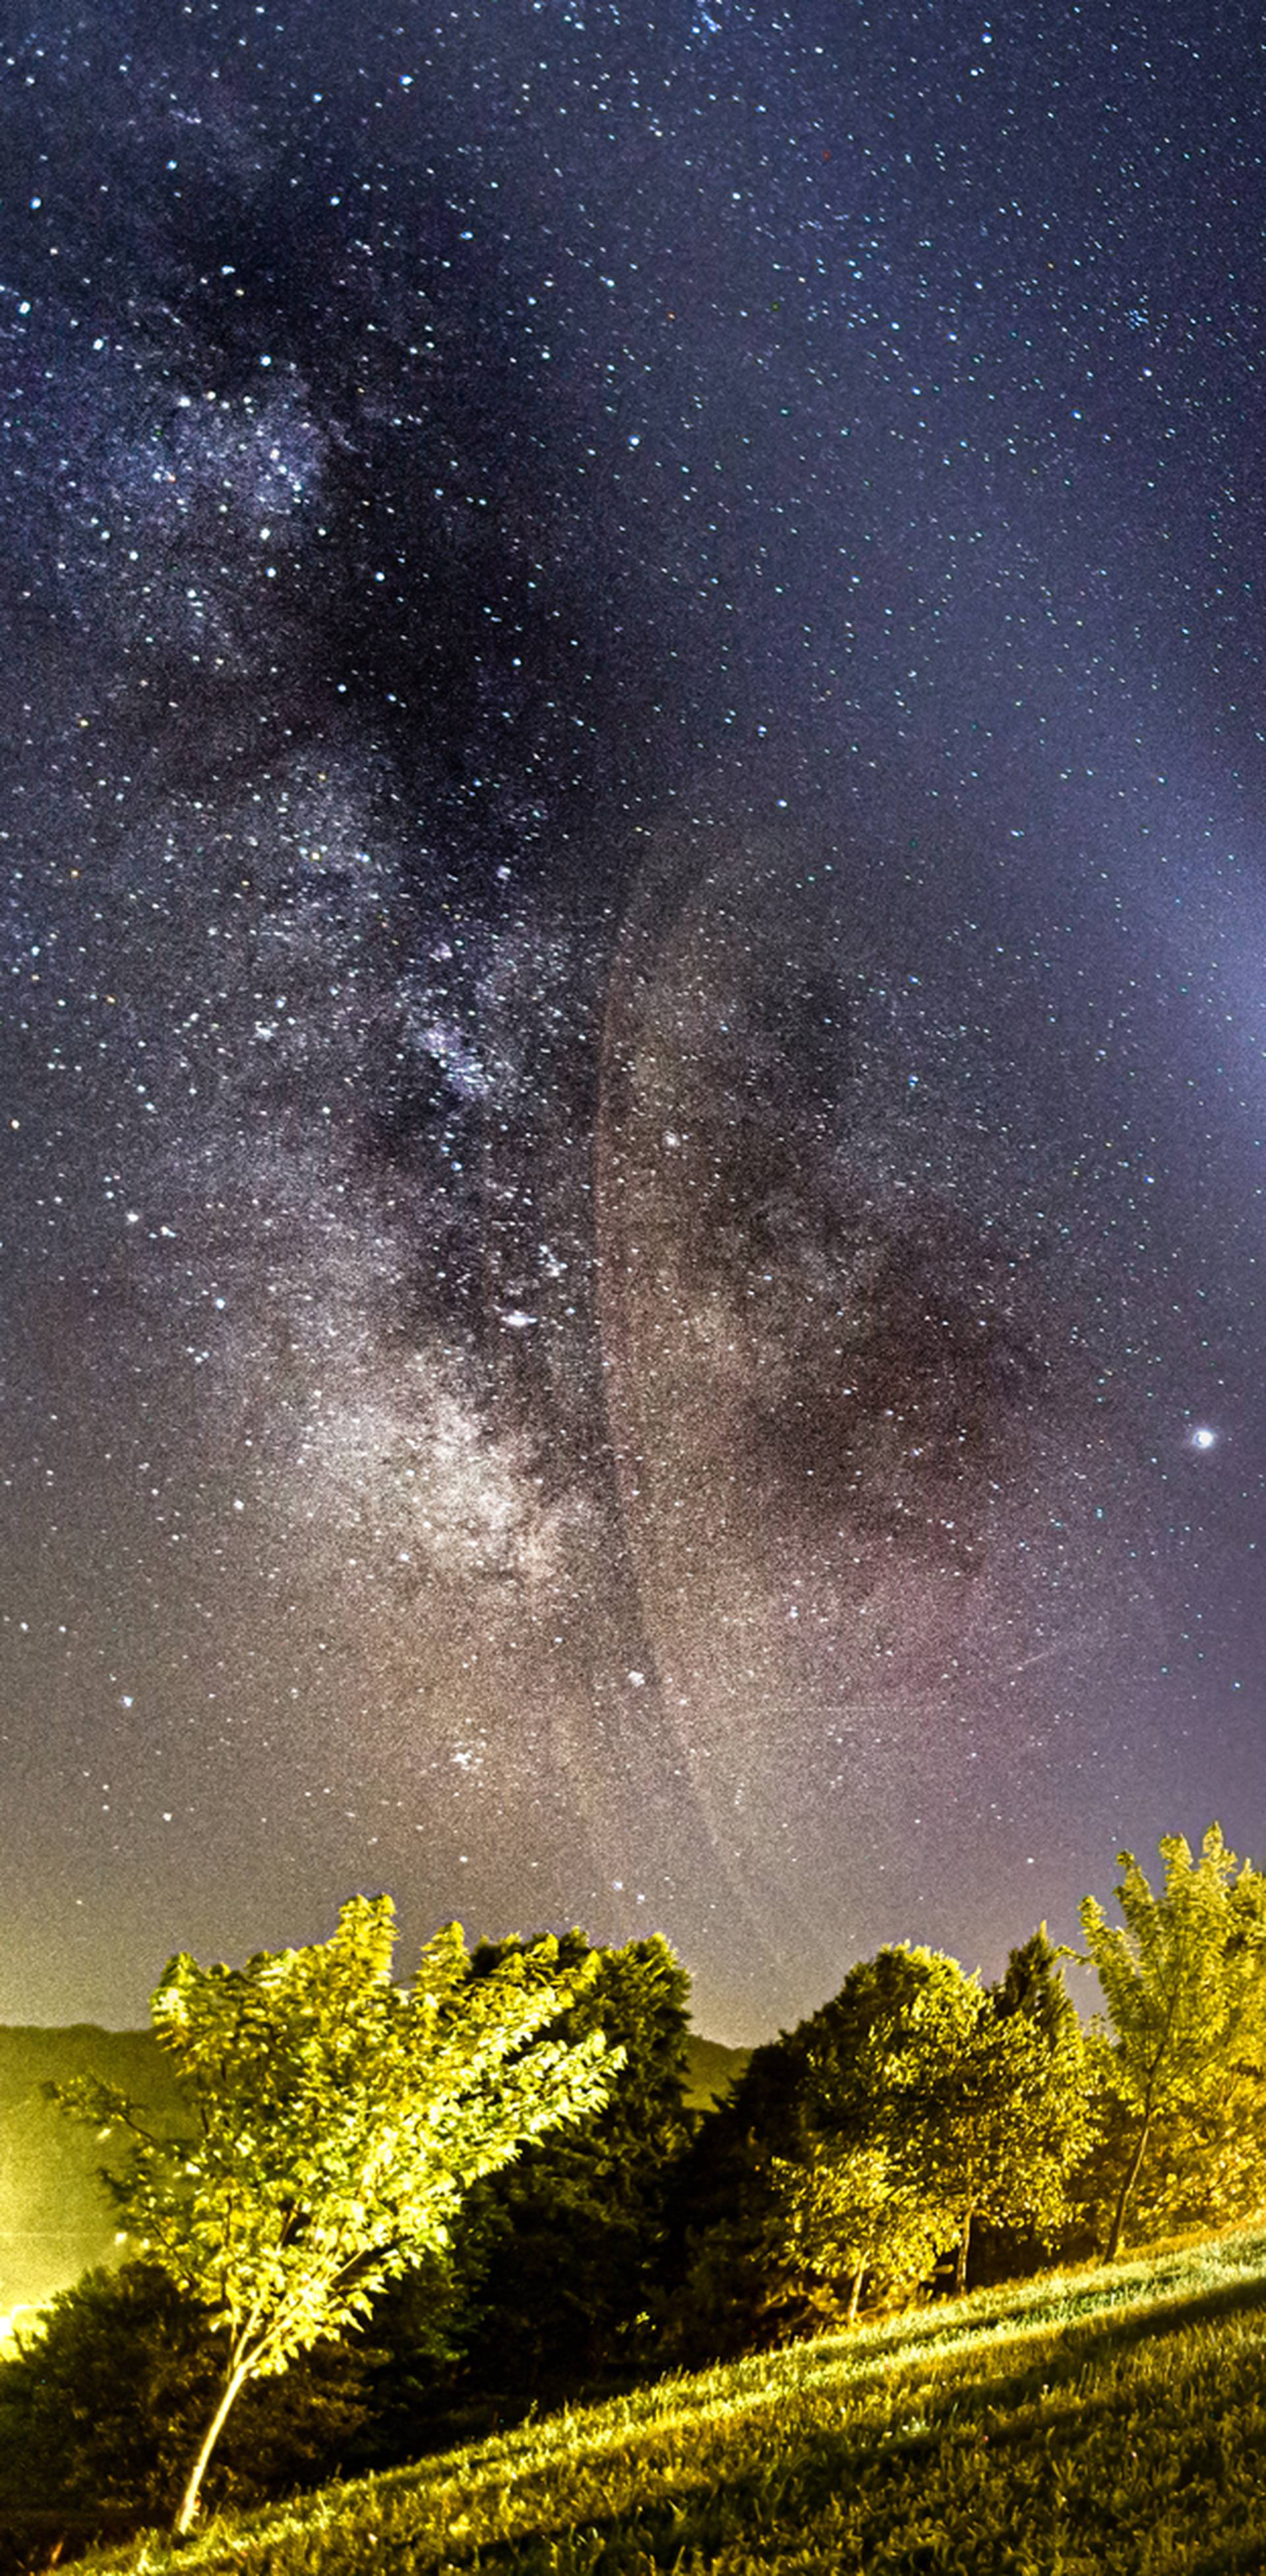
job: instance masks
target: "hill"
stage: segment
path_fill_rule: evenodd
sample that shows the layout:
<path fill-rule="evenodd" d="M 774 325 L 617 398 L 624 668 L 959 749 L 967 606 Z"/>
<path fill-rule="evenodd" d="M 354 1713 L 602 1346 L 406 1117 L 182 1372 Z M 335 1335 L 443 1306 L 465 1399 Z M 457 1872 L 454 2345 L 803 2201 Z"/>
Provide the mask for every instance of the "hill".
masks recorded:
<path fill-rule="evenodd" d="M 116 2259 L 116 2243 L 108 2205 L 98 2179 L 105 2151 L 89 2130 L 67 2119 L 43 2096 L 43 2084 L 85 2074 L 100 2076 L 159 2114 L 170 2114 L 178 2100 L 167 2067 L 149 2032 L 113 2032 L 86 2024 L 60 2028 L 0 2025 L 0 2309 L 6 2313 L 44 2301 L 90 2266 Z"/>
<path fill-rule="evenodd" d="M 684 2098 L 688 2107 L 698 2109 L 708 2107 L 721 2097 L 742 2072 L 751 2054 L 751 2050 L 733 2047 L 690 2033 L 686 2042 L 688 2077 L 684 2090 Z"/>
<path fill-rule="evenodd" d="M 404 2469 L 216 2524 L 177 2555 L 186 2576 L 345 2576 L 376 2566 L 402 2576 L 493 2566 L 504 2576 L 695 2576 L 863 2576 L 943 2570 L 962 2576 L 1228 2576 L 1266 2565 L 1266 2229 L 1258 2228 L 1110 2268 L 1088 2269 L 919 2311 L 715 2371 L 662 2380 L 616 2401 L 559 2415 Z M 84 2565 L 160 2575 L 178 2553 L 154 2537 Z"/>
<path fill-rule="evenodd" d="M 107 2201 L 98 2179 L 104 2151 L 88 2130 L 66 2119 L 43 2095 L 44 2083 L 92 2073 L 114 2084 L 139 2103 L 170 2117 L 179 2099 L 162 2055 L 149 2031 L 116 2032 L 85 2024 L 67 2027 L 0 2026 L 0 2311 L 6 2313 L 41 2304 L 89 2267 L 117 2260 L 118 2249 Z M 691 2107 L 704 2108 L 740 2071 L 750 2053 L 693 2035 L 687 2040 L 688 2079 L 684 2097 Z"/>

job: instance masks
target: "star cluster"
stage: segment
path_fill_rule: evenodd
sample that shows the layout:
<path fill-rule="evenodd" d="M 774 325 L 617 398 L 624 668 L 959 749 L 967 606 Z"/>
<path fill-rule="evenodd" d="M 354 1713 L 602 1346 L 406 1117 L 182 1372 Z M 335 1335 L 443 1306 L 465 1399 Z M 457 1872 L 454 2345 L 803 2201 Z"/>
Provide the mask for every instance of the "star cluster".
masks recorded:
<path fill-rule="evenodd" d="M 391 1886 L 415 1936 L 459 1909 L 478 1930 L 581 1919 L 597 1938 L 661 1925 L 693 1968 L 704 2026 L 747 2037 L 807 2008 L 881 1938 L 927 1937 L 990 1963 L 1044 1911 L 1061 1934 L 1119 1845 L 1222 1819 L 1251 1848 L 1263 1799 L 1261 1261 L 1266 1104 L 1259 33 L 1254 13 L 959 13 L 675 0 L 651 20 L 602 0 L 420 14 L 122 0 L 73 22 L 33 1 L 0 54 L 0 455 L 12 616 L 4 667 L 4 1605 L 6 2017 L 134 2019 L 166 1953 L 313 1937 L 351 1886 Z"/>

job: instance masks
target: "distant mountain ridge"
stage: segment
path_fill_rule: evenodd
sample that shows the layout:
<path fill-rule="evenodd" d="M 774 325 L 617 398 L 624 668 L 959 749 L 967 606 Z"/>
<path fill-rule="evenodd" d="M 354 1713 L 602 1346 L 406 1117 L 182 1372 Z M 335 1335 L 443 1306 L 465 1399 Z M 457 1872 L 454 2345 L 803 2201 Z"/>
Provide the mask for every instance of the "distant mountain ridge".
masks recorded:
<path fill-rule="evenodd" d="M 115 2032 L 82 2023 L 68 2027 L 0 2026 L 0 2315 L 42 2302 L 88 2267 L 117 2260 L 118 2247 L 109 2204 L 98 2178 L 106 2155 L 101 2141 L 46 2100 L 42 2088 L 46 2083 L 91 2074 L 117 2086 L 139 2104 L 166 2114 L 176 2109 L 179 2095 L 150 2031 Z"/>
<path fill-rule="evenodd" d="M 689 2108 L 705 2108 L 720 2099 L 743 2071 L 752 2053 L 749 2048 L 733 2047 L 690 2032 L 686 2041 L 688 2076 L 683 2095 Z"/>
<path fill-rule="evenodd" d="M 91 2074 L 115 2085 L 139 2105 L 168 2116 L 178 2108 L 179 2094 L 151 2031 L 112 2031 L 88 2023 L 64 2027 L 0 2026 L 0 2318 L 43 2303 L 88 2268 L 118 2260 L 119 2245 L 99 2175 L 108 2153 L 90 2130 L 61 2114 L 44 2096 L 43 2084 Z M 750 2052 L 690 2034 L 686 2044 L 688 2074 L 683 2096 L 691 2108 L 706 2108 L 740 2072 Z"/>

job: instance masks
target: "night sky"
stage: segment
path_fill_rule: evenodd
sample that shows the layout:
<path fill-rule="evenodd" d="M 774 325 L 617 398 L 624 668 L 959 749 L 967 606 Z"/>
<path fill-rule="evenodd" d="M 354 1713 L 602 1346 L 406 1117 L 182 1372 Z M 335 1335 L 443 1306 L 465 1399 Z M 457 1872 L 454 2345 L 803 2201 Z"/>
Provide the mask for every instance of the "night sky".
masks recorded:
<path fill-rule="evenodd" d="M 493 0 L 444 8 L 323 0 L 18 0 L 0 48 L 4 869 L 0 2019 L 136 2021 L 171 1949 L 215 1957 L 324 1936 L 353 1889 L 394 1893 L 411 1949 L 454 1913 L 472 1934 L 581 1922 L 596 1939 L 664 1930 L 693 1972 L 699 2025 L 748 2040 L 809 2009 L 884 1939 L 928 1939 L 992 1973 L 1042 1914 L 1067 1938 L 1084 1891 L 1110 1892 L 1116 1848 L 1220 1819 L 1238 1851 L 1266 1857 L 1266 814 L 1263 44 L 1257 7 L 968 6 Z"/>

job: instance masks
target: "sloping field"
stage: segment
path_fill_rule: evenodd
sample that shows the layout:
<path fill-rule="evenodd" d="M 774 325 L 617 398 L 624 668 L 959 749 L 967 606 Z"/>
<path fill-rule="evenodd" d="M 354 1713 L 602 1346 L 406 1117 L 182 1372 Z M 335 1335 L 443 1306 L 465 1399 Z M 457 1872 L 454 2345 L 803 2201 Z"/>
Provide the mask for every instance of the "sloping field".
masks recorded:
<path fill-rule="evenodd" d="M 1110 2269 L 1088 2269 L 961 2301 L 727 2368 L 659 2381 L 620 2401 L 566 2413 L 403 2470 L 216 2525 L 176 2555 L 190 2576 L 342 2576 L 342 2571 L 504 2570 L 507 2576 L 755 2575 L 755 2571 L 972 2571 L 974 2576 L 1105 2576 L 1105 2571 L 1244 2571 L 1266 2569 L 1266 2229 L 1255 2228 Z M 88 2564 L 152 2571 L 177 2562 L 165 2541 L 155 2539 Z"/>

